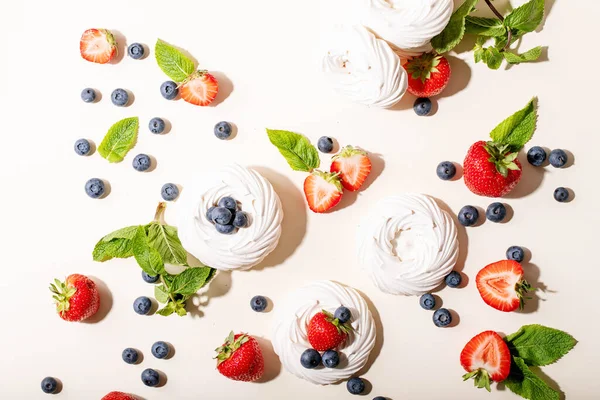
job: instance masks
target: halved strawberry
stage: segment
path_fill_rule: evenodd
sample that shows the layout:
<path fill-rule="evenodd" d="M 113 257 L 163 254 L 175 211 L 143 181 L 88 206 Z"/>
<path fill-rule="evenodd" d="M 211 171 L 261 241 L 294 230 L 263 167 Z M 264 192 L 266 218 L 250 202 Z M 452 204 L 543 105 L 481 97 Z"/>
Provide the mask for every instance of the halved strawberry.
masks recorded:
<path fill-rule="evenodd" d="M 485 388 L 490 391 L 490 381 L 500 382 L 506 379 L 509 375 L 511 363 L 511 355 L 508 346 L 496 332 L 492 331 L 485 331 L 472 338 L 463 349 L 460 355 L 460 361 L 467 374 L 463 375 L 463 380 L 474 378 L 476 387 L 481 388 Z"/>
<path fill-rule="evenodd" d="M 338 154 L 333 157 L 333 161 L 330 168 L 331 172 L 339 173 L 342 184 L 345 189 L 352 191 L 358 190 L 362 185 L 370 173 L 372 166 L 371 162 L 364 150 L 357 149 L 352 146 L 346 146 Z"/>
<path fill-rule="evenodd" d="M 87 29 L 82 35 L 80 41 L 80 49 L 81 55 L 85 60 L 96 63 L 105 64 L 112 60 L 117 52 L 117 43 L 112 33 L 105 29 Z"/>
<path fill-rule="evenodd" d="M 523 294 L 532 289 L 531 285 L 522 277 L 524 273 L 520 264 L 513 260 L 502 260 L 491 264 L 480 270 L 476 277 L 476 282 L 477 288 L 484 302 L 492 307 L 504 312 L 508 312 L 523 308 L 524 302 Z"/>
<path fill-rule="evenodd" d="M 343 192 L 342 186 L 337 173 L 330 173 L 316 170 L 304 180 L 304 192 L 310 209 L 316 213 L 322 213 L 327 211 L 335 206 L 340 202 Z"/>
<path fill-rule="evenodd" d="M 216 78 L 205 70 L 199 70 L 190 75 L 184 82 L 180 84 L 179 93 L 183 100 L 189 103 L 200 106 L 207 106 L 216 98 L 218 91 L 218 83 Z"/>

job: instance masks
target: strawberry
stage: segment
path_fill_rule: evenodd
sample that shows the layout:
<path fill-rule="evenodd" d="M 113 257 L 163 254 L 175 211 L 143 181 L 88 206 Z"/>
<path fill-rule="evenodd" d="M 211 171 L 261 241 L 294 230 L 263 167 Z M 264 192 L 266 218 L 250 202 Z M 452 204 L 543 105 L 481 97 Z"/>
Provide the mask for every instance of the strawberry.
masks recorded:
<path fill-rule="evenodd" d="M 115 391 L 113 391 L 104 396 L 101 400 L 136 400 L 136 398 L 126 393 Z"/>
<path fill-rule="evenodd" d="M 218 353 L 216 359 L 218 360 L 217 369 L 224 376 L 232 380 L 249 382 L 254 381 L 260 378 L 264 371 L 264 361 L 262 353 L 258 343 L 255 338 L 245 334 L 235 334 L 232 331 L 223 345 L 215 350 Z"/>
<path fill-rule="evenodd" d="M 490 391 L 490 381 L 500 382 L 506 379 L 509 375 L 511 363 L 511 355 L 508 346 L 496 332 L 492 331 L 485 331 L 472 338 L 465 346 L 460 355 L 460 361 L 467 374 L 463 375 L 463 380 L 474 378 L 476 387 L 481 388 L 485 388 Z"/>
<path fill-rule="evenodd" d="M 478 195 L 492 197 L 500 197 L 509 193 L 518 183 L 522 174 L 521 165 L 517 158 L 517 152 L 510 152 L 507 146 L 492 142 L 479 141 L 472 145 L 469 149 L 463 164 L 463 175 L 466 186 L 474 193 Z"/>
<path fill-rule="evenodd" d="M 365 151 L 348 146 L 346 146 L 338 154 L 333 157 L 333 161 L 330 168 L 330 172 L 338 173 L 342 184 L 344 188 L 350 191 L 357 191 L 362 185 L 371 171 L 372 165 Z"/>
<path fill-rule="evenodd" d="M 103 64 L 107 63 L 113 59 L 117 52 L 117 43 L 112 33 L 105 29 L 87 29 L 82 35 L 80 41 L 80 48 L 81 56 L 86 60 L 91 62 Z"/>
<path fill-rule="evenodd" d="M 205 70 L 199 70 L 190 75 L 185 81 L 180 84 L 179 89 L 179 94 L 183 100 L 189 103 L 200 106 L 207 106 L 216 98 L 218 91 L 218 83 L 216 78 Z"/>
<path fill-rule="evenodd" d="M 408 91 L 412 94 L 419 97 L 429 97 L 434 96 L 442 92 L 449 82 L 451 71 L 450 65 L 445 57 L 430 53 L 426 53 L 409 61 L 404 65 L 408 73 Z"/>
<path fill-rule="evenodd" d="M 316 213 L 322 213 L 327 211 L 337 205 L 341 199 L 343 191 L 341 183 L 337 173 L 329 173 L 315 170 L 304 180 L 304 192 L 310 209 Z"/>
<path fill-rule="evenodd" d="M 511 260 L 504 260 L 488 265 L 479 271 L 476 277 L 476 286 L 484 302 L 490 306 L 501 311 L 508 312 L 523 308 L 524 304 L 523 294 L 532 289 L 531 285 L 523 278 L 523 270 L 521 266 L 517 261 Z"/>
<path fill-rule="evenodd" d="M 352 328 L 348 323 L 342 323 L 330 313 L 324 310 L 323 310 L 312 317 L 308 325 L 307 332 L 308 339 L 314 350 L 321 351 L 325 351 L 337 348 L 340 345 L 345 341 Z"/>
<path fill-rule="evenodd" d="M 53 294 L 53 298 L 56 303 L 56 309 L 60 317 L 67 321 L 82 321 L 92 316 L 98 311 L 100 303 L 100 297 L 95 283 L 86 276 L 78 274 L 72 274 L 67 277 L 65 282 L 61 282 L 56 278 L 54 283 L 50 283 L 50 289 Z"/>

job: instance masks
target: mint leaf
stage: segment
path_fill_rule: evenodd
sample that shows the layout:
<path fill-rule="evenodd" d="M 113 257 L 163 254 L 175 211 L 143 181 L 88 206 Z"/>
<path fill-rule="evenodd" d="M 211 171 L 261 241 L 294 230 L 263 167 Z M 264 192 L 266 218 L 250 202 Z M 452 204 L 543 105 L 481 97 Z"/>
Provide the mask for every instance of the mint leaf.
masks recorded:
<path fill-rule="evenodd" d="M 130 240 L 134 238 L 137 232 L 138 225 L 133 226 L 129 226 L 112 232 L 100 239 L 101 242 L 108 242 L 114 239 L 128 239 Z"/>
<path fill-rule="evenodd" d="M 433 48 L 440 54 L 445 53 L 449 51 L 459 44 L 463 37 L 465 32 L 465 19 L 473 10 L 478 0 L 465 0 L 463 4 L 452 14 L 448 24 L 441 33 L 434 37 L 431 41 Z"/>
<path fill-rule="evenodd" d="M 166 304 L 166 306 L 156 312 L 156 314 L 164 316 L 168 316 L 174 313 L 177 308 L 177 307 L 176 303 L 170 302 Z"/>
<path fill-rule="evenodd" d="M 498 69 L 501 65 L 503 60 L 503 56 L 502 55 L 497 48 L 493 47 L 489 47 L 484 49 L 483 48 L 482 60 L 486 63 L 488 67 L 494 70 Z"/>
<path fill-rule="evenodd" d="M 129 150 L 134 146 L 136 142 L 139 123 L 138 117 L 133 117 L 129 118 L 126 118 L 117 122 L 111 126 L 98 148 L 98 151 L 102 157 L 112 163 L 117 162 L 121 162 L 124 158 Z"/>
<path fill-rule="evenodd" d="M 150 246 L 144 227 L 140 226 L 137 228 L 137 232 L 132 242 L 133 254 L 140 267 L 147 273 L 153 276 L 165 274 L 164 264 L 162 259 L 157 250 Z"/>
<path fill-rule="evenodd" d="M 179 50 L 160 39 L 158 39 L 155 46 L 155 56 L 158 65 L 165 74 L 174 81 L 178 83 L 182 82 L 195 71 L 194 62 L 185 55 Z"/>
<path fill-rule="evenodd" d="M 474 57 L 475 63 L 478 63 L 483 60 L 485 50 L 483 47 L 488 38 L 481 36 L 477 38 L 476 43 L 474 49 Z"/>
<path fill-rule="evenodd" d="M 535 400 L 559 400 L 560 396 L 558 392 L 549 387 L 546 383 L 531 371 L 522 358 L 518 357 L 513 357 L 513 361 L 511 365 L 510 374 L 508 378 L 504 382 L 509 389 L 516 394 L 526 399 Z"/>
<path fill-rule="evenodd" d="M 522 326 L 517 332 L 506 337 L 505 340 L 512 354 L 524 360 L 527 365 L 534 366 L 543 366 L 554 363 L 569 352 L 575 346 L 576 341 L 572 336 L 565 332 L 540 325 L 535 324 Z"/>
<path fill-rule="evenodd" d="M 131 242 L 137 231 L 137 226 L 129 226 L 110 233 L 99 240 L 93 251 L 93 257 L 94 261 L 104 262 L 113 258 L 125 258 L 133 256 Z"/>
<path fill-rule="evenodd" d="M 533 98 L 524 108 L 518 111 L 503 121 L 491 131 L 490 136 L 493 141 L 508 146 L 509 151 L 514 152 L 518 151 L 531 139 L 536 127 L 537 112 L 535 103 Z"/>
<path fill-rule="evenodd" d="M 492 37 L 501 36 L 506 34 L 506 28 L 500 20 L 496 18 L 485 18 L 479 17 L 467 16 L 465 20 L 465 34 L 473 34 L 483 36 Z"/>
<path fill-rule="evenodd" d="M 518 64 L 522 62 L 528 62 L 537 60 L 541 55 L 542 51 L 542 47 L 538 46 L 526 52 L 521 54 L 517 54 L 511 53 L 507 51 L 503 53 L 505 60 L 510 64 Z"/>
<path fill-rule="evenodd" d="M 169 299 L 169 295 L 167 289 L 163 286 L 165 285 L 156 285 L 154 289 L 154 295 L 156 299 L 159 303 L 166 304 Z"/>
<path fill-rule="evenodd" d="M 208 278 L 212 275 L 212 268 L 208 267 L 195 267 L 193 268 L 189 268 L 177 275 L 170 286 L 171 293 L 180 294 L 185 296 L 194 294 L 207 283 Z"/>
<path fill-rule="evenodd" d="M 176 227 L 167 225 L 163 225 L 158 222 L 153 222 L 148 225 L 148 238 L 149 244 L 157 250 L 165 263 L 176 265 L 185 265 L 187 262 L 187 253 L 183 247 L 178 236 Z"/>
<path fill-rule="evenodd" d="M 520 35 L 524 33 L 534 31 L 542 21 L 544 14 L 544 0 L 530 0 L 530 1 L 515 9 L 505 17 L 504 24 L 507 28 L 517 30 L 517 35 Z"/>
<path fill-rule="evenodd" d="M 185 307 L 185 302 L 183 299 L 182 301 L 178 301 L 176 304 L 175 312 L 180 316 L 184 316 L 187 315 L 187 311 Z"/>
<path fill-rule="evenodd" d="M 314 169 L 319 167 L 320 161 L 318 153 L 316 149 L 305 136 L 292 132 L 281 130 L 276 130 L 266 129 L 269 139 L 273 145 L 275 145 L 293 170 L 310 172 Z"/>

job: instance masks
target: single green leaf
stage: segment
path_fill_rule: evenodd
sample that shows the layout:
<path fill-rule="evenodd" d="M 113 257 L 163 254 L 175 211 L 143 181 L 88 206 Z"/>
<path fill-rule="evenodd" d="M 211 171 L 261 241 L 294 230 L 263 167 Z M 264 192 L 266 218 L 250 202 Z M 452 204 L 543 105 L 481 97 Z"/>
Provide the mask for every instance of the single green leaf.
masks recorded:
<path fill-rule="evenodd" d="M 113 258 L 127 258 L 133 256 L 132 241 L 127 239 L 114 239 L 108 242 L 101 241 L 97 243 L 93 251 L 93 260 L 96 261 L 103 262 L 109 260 Z"/>
<path fill-rule="evenodd" d="M 465 20 L 465 34 L 472 34 L 489 37 L 501 36 L 506 34 L 506 28 L 500 20 L 496 18 L 485 18 L 479 17 L 467 16 Z"/>
<path fill-rule="evenodd" d="M 158 39 L 155 46 L 155 55 L 157 63 L 161 70 L 174 81 L 178 83 L 182 82 L 195 71 L 194 62 L 179 50 L 160 39 Z"/>
<path fill-rule="evenodd" d="M 192 295 L 205 285 L 212 273 L 212 268 L 208 267 L 195 267 L 193 268 L 189 268 L 177 275 L 170 286 L 171 292 L 176 294 L 187 295 Z"/>
<path fill-rule="evenodd" d="M 175 310 L 175 311 L 178 315 L 183 317 L 183 316 L 187 315 L 187 311 L 185 307 L 185 305 L 182 305 L 178 304 L 178 305 Z"/>
<path fill-rule="evenodd" d="M 135 146 L 139 124 L 139 117 L 132 117 L 130 118 L 126 118 L 117 122 L 111 126 L 98 148 L 99 154 L 110 162 L 121 162 L 124 158 L 129 150 Z"/>
<path fill-rule="evenodd" d="M 504 57 L 506 61 L 510 64 L 518 64 L 522 62 L 529 62 L 537 60 L 541 55 L 542 51 L 542 47 L 538 46 L 524 53 L 520 54 L 515 54 L 507 51 L 503 52 Z"/>
<path fill-rule="evenodd" d="M 156 312 L 158 315 L 167 316 L 171 315 L 172 314 L 176 311 L 177 305 L 176 307 L 176 303 L 170 302 L 168 302 L 164 307 Z"/>
<path fill-rule="evenodd" d="M 508 146 L 509 151 L 514 152 L 518 151 L 531 139 L 536 127 L 537 112 L 534 100 L 532 98 L 525 107 L 504 120 L 491 131 L 490 136 L 493 141 L 497 143 L 503 144 Z"/>
<path fill-rule="evenodd" d="M 474 49 L 474 57 L 475 63 L 478 63 L 483 60 L 484 55 L 485 51 L 483 47 L 487 40 L 487 38 L 482 36 L 479 36 L 476 41 Z"/>
<path fill-rule="evenodd" d="M 531 371 L 522 358 L 518 357 L 513 357 L 513 361 L 511 365 L 510 374 L 508 378 L 504 382 L 509 389 L 516 394 L 526 399 L 533 400 L 559 400 L 560 396 L 558 392 L 549 387 L 546 383 Z"/>
<path fill-rule="evenodd" d="M 510 335 L 505 338 L 506 341 L 512 354 L 524 360 L 527 365 L 534 366 L 543 366 L 554 363 L 569 352 L 575 346 L 576 341 L 572 336 L 565 332 L 540 325 L 534 324 L 522 326 L 517 332 Z"/>
<path fill-rule="evenodd" d="M 504 18 L 504 25 L 510 29 L 515 29 L 523 33 L 534 31 L 541 22 L 542 22 L 544 14 L 544 0 L 530 0 L 530 1 L 515 9 Z"/>
<path fill-rule="evenodd" d="M 433 48 L 440 54 L 445 53 L 449 51 L 459 44 L 463 37 L 465 32 L 465 19 L 473 10 L 478 0 L 465 0 L 463 4 L 453 13 L 447 25 L 441 33 L 434 37 L 431 41 Z"/>
<path fill-rule="evenodd" d="M 293 170 L 310 172 L 314 169 L 319 167 L 320 163 L 320 159 L 316 149 L 305 136 L 292 132 L 281 130 L 276 130 L 266 129 L 269 139 L 273 145 L 275 145 Z"/>
<path fill-rule="evenodd" d="M 166 273 L 163 261 L 157 250 L 150 246 L 145 230 L 142 226 L 138 227 L 136 235 L 132 241 L 133 253 L 136 260 L 140 267 L 147 273 L 152 276 L 161 275 Z"/>
<path fill-rule="evenodd" d="M 167 289 L 162 285 L 156 285 L 154 289 L 154 295 L 156 299 L 158 302 L 164 304 L 168 302 L 169 296 Z"/>
<path fill-rule="evenodd" d="M 157 250 L 165 263 L 176 265 L 186 265 L 187 261 L 187 254 L 181 243 L 177 233 L 177 228 L 169 225 L 163 225 L 158 222 L 153 222 L 147 226 L 149 244 Z"/>
<path fill-rule="evenodd" d="M 489 68 L 495 70 L 497 69 L 502 65 L 503 57 L 499 50 L 494 47 L 489 47 L 484 49 L 484 52 L 482 56 L 482 60 L 486 63 Z"/>
<path fill-rule="evenodd" d="M 134 238 L 137 232 L 138 225 L 130 226 L 114 231 L 103 237 L 99 240 L 104 242 L 108 242 L 114 239 L 128 239 L 130 240 Z"/>

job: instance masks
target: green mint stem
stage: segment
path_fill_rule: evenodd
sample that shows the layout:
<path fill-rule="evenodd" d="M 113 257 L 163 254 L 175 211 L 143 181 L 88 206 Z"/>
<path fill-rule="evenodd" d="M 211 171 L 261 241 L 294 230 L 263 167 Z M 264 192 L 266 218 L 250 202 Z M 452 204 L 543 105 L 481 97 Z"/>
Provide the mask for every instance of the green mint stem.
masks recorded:
<path fill-rule="evenodd" d="M 491 2 L 491 0 L 485 0 L 485 2 L 494 14 L 503 22 L 504 18 L 500 12 L 495 8 Z M 508 33 L 507 38 L 507 42 L 503 49 L 504 52 L 509 46 L 512 38 L 512 33 L 510 28 L 507 28 Z"/>
<path fill-rule="evenodd" d="M 162 217 L 166 208 L 166 202 L 160 202 L 157 207 L 156 210 L 154 218 L 154 221 L 159 222 L 161 222 Z"/>
<path fill-rule="evenodd" d="M 166 282 L 163 278 L 162 274 L 160 277 L 160 279 L 161 281 L 167 290 L 168 295 L 172 302 L 175 303 L 177 303 L 176 302 L 171 292 L 170 288 Z M 166 203 L 162 203 L 160 204 L 164 204 Z M 160 208 L 160 205 L 159 206 Z M 157 211 L 158 213 L 158 210 Z"/>

